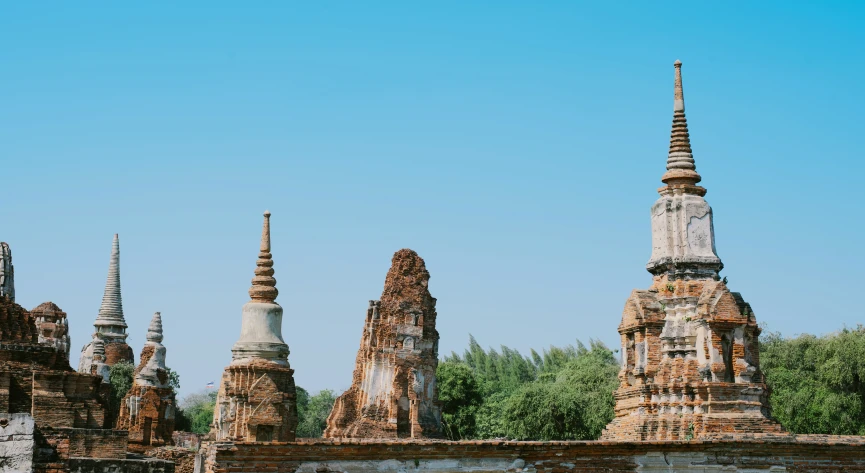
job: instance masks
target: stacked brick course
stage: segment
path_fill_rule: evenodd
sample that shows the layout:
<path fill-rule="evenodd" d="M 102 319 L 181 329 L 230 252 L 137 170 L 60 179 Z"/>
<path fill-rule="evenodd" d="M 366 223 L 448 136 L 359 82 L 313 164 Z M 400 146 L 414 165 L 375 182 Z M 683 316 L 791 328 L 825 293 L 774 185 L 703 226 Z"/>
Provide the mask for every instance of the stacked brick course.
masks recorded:
<path fill-rule="evenodd" d="M 369 438 L 435 438 L 441 435 L 441 407 L 438 401 L 436 378 L 439 335 L 435 327 L 436 319 L 435 301 L 428 289 L 430 275 L 422 258 L 413 250 L 403 249 L 394 254 L 391 267 L 386 278 L 381 300 L 371 301 L 367 312 L 351 388 L 338 398 L 328 419 L 324 437 Z"/>

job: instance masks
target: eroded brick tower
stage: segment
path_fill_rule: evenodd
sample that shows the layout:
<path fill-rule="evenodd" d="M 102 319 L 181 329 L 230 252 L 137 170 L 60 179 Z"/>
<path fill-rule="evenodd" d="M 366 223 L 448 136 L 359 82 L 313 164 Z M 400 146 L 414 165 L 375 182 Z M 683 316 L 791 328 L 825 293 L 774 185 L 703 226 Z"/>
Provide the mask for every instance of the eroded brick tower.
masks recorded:
<path fill-rule="evenodd" d="M 380 301 L 371 301 L 367 312 L 351 388 L 338 398 L 328 418 L 324 436 L 331 438 L 433 438 L 441 436 L 441 406 L 438 401 L 436 381 L 437 355 L 439 335 L 435 327 L 436 318 L 435 299 L 430 294 L 428 287 L 430 275 L 422 258 L 413 250 L 403 249 L 394 254 Z"/>
<path fill-rule="evenodd" d="M 289 348 L 283 339 L 281 333 L 283 310 L 275 301 L 278 294 L 274 273 L 270 239 L 270 213 L 265 211 L 260 250 L 252 284 L 248 292 L 251 300 L 243 306 L 240 338 L 232 347 L 232 362 L 225 368 L 219 388 L 211 434 L 218 441 L 246 441 L 253 442 L 276 441 L 294 441 L 298 421 L 294 377 L 288 361 Z"/>
<path fill-rule="evenodd" d="M 652 254 L 646 268 L 653 276 L 653 285 L 647 290 L 634 290 L 626 303 L 620 326 L 622 365 L 619 377 L 621 383 L 615 394 L 615 418 L 606 428 L 601 438 L 620 440 L 666 440 L 706 438 L 723 434 L 781 432 L 781 426 L 770 419 L 765 379 L 759 365 L 759 328 L 752 309 L 739 293 L 731 292 L 718 276 L 723 265 L 715 250 L 712 211 L 705 199 L 706 189 L 696 184 L 702 180 L 695 167 L 685 115 L 680 61 L 675 62 L 674 118 L 666 172 L 661 179 L 665 186 L 659 189 L 660 197 L 651 208 L 652 236 Z"/>

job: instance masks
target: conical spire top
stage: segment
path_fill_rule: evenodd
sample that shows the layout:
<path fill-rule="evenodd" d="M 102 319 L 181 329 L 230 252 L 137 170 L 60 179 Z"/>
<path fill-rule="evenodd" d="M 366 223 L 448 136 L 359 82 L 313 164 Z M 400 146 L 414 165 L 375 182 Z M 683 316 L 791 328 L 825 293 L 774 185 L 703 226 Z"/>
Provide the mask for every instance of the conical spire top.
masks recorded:
<path fill-rule="evenodd" d="M 119 265 L 119 236 L 115 233 L 113 241 L 107 279 L 102 302 L 95 324 L 97 326 L 115 326 L 125 328 L 127 327 L 124 317 L 122 304 Z"/>
<path fill-rule="evenodd" d="M 161 343 L 163 339 L 163 332 L 161 316 L 161 312 L 155 312 L 155 313 L 151 321 L 146 335 L 146 339 L 148 342 Z"/>
<path fill-rule="evenodd" d="M 696 185 L 701 180 L 701 176 L 697 173 L 690 142 L 688 128 L 685 113 L 685 106 L 683 92 L 681 70 L 682 62 L 678 60 L 674 63 L 675 71 L 674 94 L 674 109 L 672 129 L 666 171 L 661 181 L 667 184 L 666 188 L 681 188 L 684 192 L 702 195 L 706 192 L 704 188 Z"/>
<path fill-rule="evenodd" d="M 248 290 L 251 300 L 258 302 L 274 302 L 278 294 L 276 286 L 276 280 L 273 276 L 274 273 L 270 239 L 270 225 L 269 221 L 271 213 L 265 210 L 262 233 L 260 251 L 254 272 L 255 276 L 252 280 L 252 287 Z"/>

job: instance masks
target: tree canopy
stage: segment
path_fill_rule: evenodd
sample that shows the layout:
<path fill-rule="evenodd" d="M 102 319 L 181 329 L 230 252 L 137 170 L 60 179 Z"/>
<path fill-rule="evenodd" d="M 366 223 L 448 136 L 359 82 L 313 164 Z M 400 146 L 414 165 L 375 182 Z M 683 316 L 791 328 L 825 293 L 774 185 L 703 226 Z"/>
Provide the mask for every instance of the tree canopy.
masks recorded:
<path fill-rule="evenodd" d="M 769 333 L 761 337 L 761 366 L 771 390 L 770 401 L 773 416 L 788 430 L 793 433 L 812 434 L 865 435 L 865 327 L 860 325 L 855 329 L 845 329 L 820 337 L 806 334 L 793 338 L 785 338 L 777 333 Z"/>
<path fill-rule="evenodd" d="M 462 356 L 453 353 L 439 364 L 437 374 L 440 400 L 443 404 L 443 430 L 449 439 L 494 438 L 507 438 L 525 440 L 577 440 L 597 438 L 606 424 L 612 419 L 614 402 L 612 393 L 617 386 L 618 363 L 612 351 L 600 342 L 592 340 L 588 348 L 579 341 L 576 346 L 551 347 L 540 354 L 533 350 L 528 357 L 508 347 L 484 350 L 472 336 L 469 345 Z"/>

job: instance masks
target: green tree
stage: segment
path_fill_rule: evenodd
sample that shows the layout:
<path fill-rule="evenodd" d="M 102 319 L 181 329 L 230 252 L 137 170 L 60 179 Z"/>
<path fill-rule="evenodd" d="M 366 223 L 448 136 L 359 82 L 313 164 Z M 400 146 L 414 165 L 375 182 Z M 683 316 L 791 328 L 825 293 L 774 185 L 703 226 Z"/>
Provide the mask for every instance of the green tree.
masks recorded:
<path fill-rule="evenodd" d="M 168 383 L 170 387 L 172 387 L 176 394 L 180 390 L 180 377 L 178 373 L 171 369 L 172 368 L 167 367 L 166 369 L 168 374 Z"/>
<path fill-rule="evenodd" d="M 865 435 L 865 327 L 860 325 L 855 329 L 846 329 L 819 337 L 808 334 L 786 339 L 777 333 L 769 333 L 761 337 L 761 368 L 764 372 L 771 391 L 770 400 L 773 415 L 789 432 L 807 434 Z"/>
<path fill-rule="evenodd" d="M 121 403 L 132 386 L 135 366 L 128 361 L 120 361 L 109 368 L 109 382 L 111 386 L 111 395 L 109 399 L 109 409 L 112 419 L 116 419 L 119 415 Z"/>
<path fill-rule="evenodd" d="M 619 366 L 613 352 L 598 341 L 591 341 L 589 349 L 579 342 L 576 346 L 550 347 L 541 353 L 532 350 L 527 358 L 515 350 L 502 346 L 499 352 L 493 349 L 485 350 L 471 336 L 469 346 L 461 356 L 453 353 L 439 364 L 438 377 L 440 399 L 443 403 L 443 427 L 448 438 L 511 438 L 529 440 L 579 439 L 596 439 L 614 415 L 614 403 L 613 392 L 618 385 L 617 377 Z"/>
<path fill-rule="evenodd" d="M 326 421 L 332 409 L 336 399 L 335 393 L 331 390 L 322 390 L 312 396 L 303 388 L 297 387 L 297 397 L 298 415 L 299 421 L 296 432 L 297 437 L 304 438 L 320 438 L 326 427 Z"/>
<path fill-rule="evenodd" d="M 544 364 L 548 368 L 557 364 L 555 381 L 549 382 L 544 375 L 537 382 L 527 383 L 506 399 L 501 412 L 506 437 L 522 440 L 588 440 L 597 439 L 603 429 L 614 417 L 614 403 L 613 392 L 618 385 L 618 364 L 612 352 L 600 342 L 591 340 L 591 350 L 580 343 L 572 350 L 550 350 L 554 355 Z"/>
<path fill-rule="evenodd" d="M 442 425 L 445 435 L 452 440 L 469 439 L 475 437 L 476 413 L 483 401 L 483 394 L 471 368 L 467 364 L 457 361 L 450 360 L 439 362 L 436 375 L 439 394 L 439 400 L 442 404 Z"/>
<path fill-rule="evenodd" d="M 203 391 L 191 394 L 185 397 L 180 403 L 177 415 L 176 429 L 188 431 L 199 434 L 207 434 L 210 430 L 216 402 L 217 392 L 212 391 Z"/>

